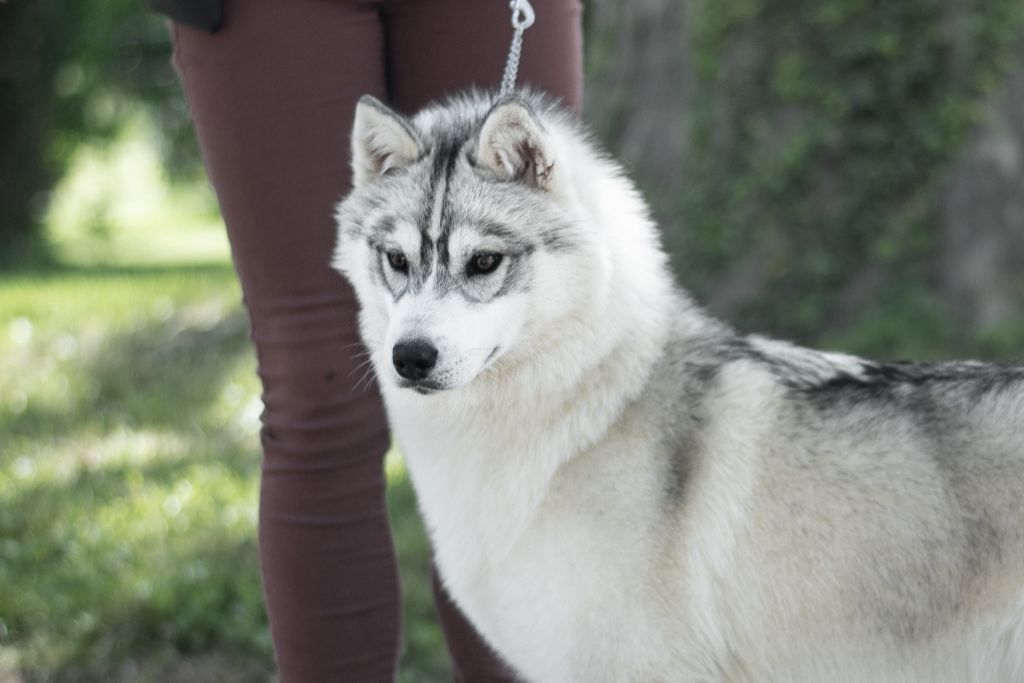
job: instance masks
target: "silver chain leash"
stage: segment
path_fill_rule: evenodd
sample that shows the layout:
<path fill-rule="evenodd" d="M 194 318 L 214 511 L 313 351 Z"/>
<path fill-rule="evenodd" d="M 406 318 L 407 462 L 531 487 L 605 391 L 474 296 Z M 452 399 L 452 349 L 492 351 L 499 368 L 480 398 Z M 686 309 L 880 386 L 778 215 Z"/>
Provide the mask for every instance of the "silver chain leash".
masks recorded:
<path fill-rule="evenodd" d="M 535 13 L 528 0 L 510 0 L 511 22 L 514 32 L 509 50 L 500 88 L 500 95 L 506 95 L 511 93 L 515 86 L 522 49 L 523 33 L 535 22 Z"/>

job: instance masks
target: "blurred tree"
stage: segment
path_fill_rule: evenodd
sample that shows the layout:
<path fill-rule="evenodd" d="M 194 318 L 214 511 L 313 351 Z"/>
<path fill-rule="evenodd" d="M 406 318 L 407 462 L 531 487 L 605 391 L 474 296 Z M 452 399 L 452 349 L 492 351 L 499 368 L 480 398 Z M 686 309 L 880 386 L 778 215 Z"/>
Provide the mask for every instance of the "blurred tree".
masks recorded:
<path fill-rule="evenodd" d="M 993 107 L 989 95 L 1006 84 L 1014 64 L 1024 74 L 1024 5 L 1018 0 L 691 0 L 596 0 L 589 6 L 590 80 L 588 112 L 612 150 L 633 167 L 663 224 L 681 280 L 715 311 L 745 327 L 819 343 L 841 333 L 856 350 L 887 355 L 971 352 L 974 332 L 1024 311 L 1019 271 L 1024 252 L 1021 184 L 1024 174 L 1024 120 L 1012 94 Z M 991 112 L 981 144 L 981 163 L 963 165 L 984 113 Z M 952 292 L 969 280 L 977 291 L 964 298 Z M 967 252 L 977 253 L 973 266 L 959 259 Z M 973 314 L 987 296 L 986 315 Z"/>
<path fill-rule="evenodd" d="M 45 245 L 39 232 L 49 193 L 82 142 L 110 139 L 134 103 L 147 104 L 160 123 L 172 169 L 196 169 L 196 156 L 183 105 L 169 62 L 169 42 L 163 20 L 137 0 L 85 0 L 70 3 L 53 0 L 12 0 L 0 6 L 0 264 L 8 265 L 45 258 Z"/>

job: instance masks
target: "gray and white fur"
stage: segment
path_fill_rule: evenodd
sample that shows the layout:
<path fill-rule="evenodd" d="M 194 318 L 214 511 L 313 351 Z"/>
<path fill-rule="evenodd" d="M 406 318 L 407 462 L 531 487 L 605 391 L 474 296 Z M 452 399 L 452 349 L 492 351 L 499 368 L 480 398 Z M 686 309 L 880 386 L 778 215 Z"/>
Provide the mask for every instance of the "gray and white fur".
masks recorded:
<path fill-rule="evenodd" d="M 444 581 L 457 603 L 495 650 L 526 680 L 538 682 L 1022 682 L 1024 672 L 1024 367 L 977 363 L 879 363 L 740 334 L 703 314 L 673 282 L 647 208 L 618 165 L 599 151 L 575 119 L 543 96 L 523 90 L 506 99 L 475 92 L 454 97 L 406 118 L 368 97 L 358 104 L 352 142 L 355 188 L 338 206 L 339 239 L 334 265 L 352 281 L 361 303 L 360 324 L 398 441 L 408 465 Z"/>

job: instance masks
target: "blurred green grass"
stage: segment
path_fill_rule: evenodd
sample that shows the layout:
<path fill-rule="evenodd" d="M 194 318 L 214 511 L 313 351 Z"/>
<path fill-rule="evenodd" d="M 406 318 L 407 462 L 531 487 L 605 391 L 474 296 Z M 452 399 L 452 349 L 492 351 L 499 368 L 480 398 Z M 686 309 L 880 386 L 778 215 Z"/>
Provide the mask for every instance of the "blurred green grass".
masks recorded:
<path fill-rule="evenodd" d="M 65 182 L 54 200 L 50 224 L 65 265 L 0 275 L 0 681 L 255 681 L 273 679 L 273 662 L 259 580 L 256 542 L 259 388 L 239 290 L 212 203 L 203 187 L 151 187 L 162 182 L 136 131 L 97 162 L 95 149 Z M 447 656 L 433 612 L 425 540 L 401 458 L 392 452 L 388 458 L 389 502 L 402 575 L 406 613 L 401 682 L 449 680 Z M 149 198 L 149 207 L 126 209 L 141 194 Z M 129 188 L 116 181 L 120 173 L 135 179 Z"/>

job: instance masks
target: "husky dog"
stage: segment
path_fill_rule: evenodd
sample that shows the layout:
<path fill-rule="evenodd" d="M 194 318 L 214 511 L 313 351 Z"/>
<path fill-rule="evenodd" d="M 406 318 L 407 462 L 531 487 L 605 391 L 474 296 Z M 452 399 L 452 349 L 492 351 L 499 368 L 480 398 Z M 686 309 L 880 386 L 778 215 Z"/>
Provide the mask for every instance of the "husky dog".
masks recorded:
<path fill-rule="evenodd" d="M 352 141 L 354 188 L 338 207 L 339 239 L 334 265 L 352 281 L 362 306 L 360 323 L 398 444 L 404 452 L 446 587 L 486 640 L 525 680 L 539 682 L 1024 682 L 1024 368 L 970 362 L 930 364 L 880 363 L 737 333 L 703 313 L 674 284 L 647 209 L 619 166 L 599 152 L 573 117 L 540 95 L 522 91 L 503 98 L 475 92 L 458 96 L 406 118 L 367 96 L 357 106 Z"/>

